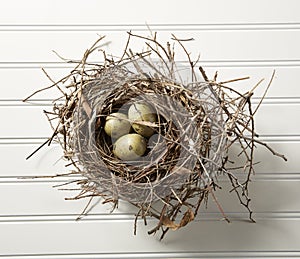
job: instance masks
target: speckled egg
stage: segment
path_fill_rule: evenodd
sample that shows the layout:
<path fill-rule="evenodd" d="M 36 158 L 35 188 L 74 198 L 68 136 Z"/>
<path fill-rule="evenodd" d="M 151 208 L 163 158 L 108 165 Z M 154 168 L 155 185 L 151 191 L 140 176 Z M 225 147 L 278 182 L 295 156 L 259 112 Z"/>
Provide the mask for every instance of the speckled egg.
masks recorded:
<path fill-rule="evenodd" d="M 139 124 L 140 123 L 134 123 L 134 121 L 141 121 L 155 123 L 157 120 L 157 115 L 151 106 L 150 106 L 145 103 L 140 103 L 136 102 L 138 103 L 134 103 L 129 107 L 128 114 L 128 119 L 132 122 L 132 127 L 136 133 L 137 133 L 145 137 L 149 137 L 153 135 L 154 131 L 154 129 L 148 126 Z"/>
<path fill-rule="evenodd" d="M 147 143 L 145 139 L 145 138 L 138 134 L 134 133 L 130 134 L 127 134 L 119 138 L 114 144 L 113 148 L 113 152 L 115 156 L 122 160 L 129 161 L 136 160 L 143 156 L 145 152 L 147 147 Z"/>
<path fill-rule="evenodd" d="M 112 113 L 106 117 L 106 121 L 105 124 L 104 129 L 106 133 L 107 134 L 113 138 L 116 139 L 124 135 L 129 133 L 131 128 L 131 125 L 126 114 L 120 113 Z"/>

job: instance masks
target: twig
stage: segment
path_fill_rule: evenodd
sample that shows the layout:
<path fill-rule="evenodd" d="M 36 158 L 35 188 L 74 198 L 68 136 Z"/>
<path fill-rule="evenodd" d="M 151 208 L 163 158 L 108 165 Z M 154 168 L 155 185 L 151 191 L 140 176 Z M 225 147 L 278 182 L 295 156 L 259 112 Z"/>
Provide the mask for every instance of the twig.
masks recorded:
<path fill-rule="evenodd" d="M 214 191 L 211 186 L 208 186 L 207 188 L 209 191 L 218 209 L 221 213 L 224 219 L 229 223 L 230 223 L 230 221 L 226 215 L 222 207 L 218 201 L 214 193 Z"/>
<path fill-rule="evenodd" d="M 253 113 L 253 117 L 255 115 L 259 108 L 262 103 L 262 102 L 264 99 L 272 83 L 275 76 L 275 71 L 274 69 L 270 80 L 265 90 L 263 95 L 260 99 L 260 101 Z"/>
<path fill-rule="evenodd" d="M 41 145 L 28 156 L 27 155 L 26 160 L 30 159 L 33 155 L 39 151 L 39 150 L 47 144 L 49 143 L 50 139 L 51 138 L 48 139 Z"/>

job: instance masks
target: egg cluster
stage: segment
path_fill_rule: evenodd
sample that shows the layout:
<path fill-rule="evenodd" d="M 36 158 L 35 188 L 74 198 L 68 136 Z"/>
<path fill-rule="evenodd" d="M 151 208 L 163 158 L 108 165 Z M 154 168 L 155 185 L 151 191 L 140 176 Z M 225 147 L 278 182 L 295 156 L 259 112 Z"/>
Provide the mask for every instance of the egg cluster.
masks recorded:
<path fill-rule="evenodd" d="M 106 134 L 110 136 L 114 141 L 113 150 L 114 155 L 120 159 L 126 161 L 131 161 L 136 160 L 143 156 L 147 149 L 147 139 L 153 135 L 155 131 L 153 127 L 157 121 L 157 115 L 154 110 L 151 106 L 143 102 L 138 102 L 131 104 L 126 114 L 118 112 L 112 113 L 106 117 L 106 120 L 104 128 Z"/>

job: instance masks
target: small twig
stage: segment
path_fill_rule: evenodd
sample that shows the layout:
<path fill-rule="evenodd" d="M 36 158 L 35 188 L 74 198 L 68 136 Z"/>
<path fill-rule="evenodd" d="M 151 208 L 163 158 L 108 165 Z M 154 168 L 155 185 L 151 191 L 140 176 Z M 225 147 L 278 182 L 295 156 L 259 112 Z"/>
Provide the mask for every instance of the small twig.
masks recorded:
<path fill-rule="evenodd" d="M 177 41 L 182 48 L 186 55 L 188 59 L 189 63 L 191 67 L 192 78 L 192 82 L 196 81 L 196 77 L 195 73 L 194 68 L 196 64 L 196 63 L 192 61 L 190 55 L 185 47 L 182 43 L 182 40 L 178 39 L 174 34 L 172 34 L 173 38 Z M 191 40 L 190 38 L 189 40 Z"/>
<path fill-rule="evenodd" d="M 289 161 L 288 160 L 285 156 L 285 155 L 279 153 L 274 150 L 267 144 L 257 139 L 254 140 L 254 142 L 266 147 L 272 154 L 281 158 L 285 161 Z M 244 140 L 245 139 L 251 140 L 251 138 L 247 137 L 244 136 Z"/>
<path fill-rule="evenodd" d="M 27 155 L 26 160 L 30 159 L 33 155 L 39 151 L 42 147 L 49 143 L 50 139 L 51 138 L 48 139 L 41 145 L 28 156 Z"/>
<path fill-rule="evenodd" d="M 120 64 L 123 60 L 127 52 L 127 48 L 128 49 L 131 37 L 130 33 L 132 32 L 130 31 L 129 31 L 127 40 L 123 53 L 121 57 L 117 63 L 118 64 Z"/>
<path fill-rule="evenodd" d="M 90 205 L 92 201 L 95 197 L 95 195 L 91 195 L 91 198 L 90 196 L 89 200 L 85 206 L 83 210 L 80 214 L 76 219 L 76 221 L 80 220 L 85 214 L 88 209 L 88 208 Z"/>
<path fill-rule="evenodd" d="M 156 44 L 165 54 L 169 61 L 170 59 L 171 61 L 171 57 L 168 54 L 168 53 L 164 47 L 155 39 L 153 39 L 139 35 L 133 34 L 130 32 L 128 32 L 130 35 L 135 37 L 144 39 L 148 41 L 150 41 Z"/>
<path fill-rule="evenodd" d="M 238 78 L 225 81 L 219 82 L 217 83 L 221 85 L 225 84 L 239 81 L 244 80 L 250 79 L 250 77 L 248 76 L 246 77 Z"/>
<path fill-rule="evenodd" d="M 46 90 L 50 89 L 54 87 L 61 82 L 70 77 L 70 75 L 68 75 L 66 76 L 55 83 L 51 85 L 41 89 L 37 90 L 30 95 L 24 99 L 23 98 L 23 102 L 26 102 L 27 101 L 35 95 Z"/>
<path fill-rule="evenodd" d="M 260 99 L 260 101 L 257 106 L 253 113 L 253 117 L 255 115 L 259 108 L 262 103 L 262 102 L 264 99 L 272 83 L 275 76 L 275 71 L 274 69 L 270 80 L 267 86 L 263 95 Z"/>
<path fill-rule="evenodd" d="M 209 191 L 217 207 L 221 213 L 224 219 L 229 223 L 230 223 L 230 221 L 226 215 L 222 207 L 218 201 L 214 193 L 214 191 L 211 186 L 208 186 L 207 188 Z"/>

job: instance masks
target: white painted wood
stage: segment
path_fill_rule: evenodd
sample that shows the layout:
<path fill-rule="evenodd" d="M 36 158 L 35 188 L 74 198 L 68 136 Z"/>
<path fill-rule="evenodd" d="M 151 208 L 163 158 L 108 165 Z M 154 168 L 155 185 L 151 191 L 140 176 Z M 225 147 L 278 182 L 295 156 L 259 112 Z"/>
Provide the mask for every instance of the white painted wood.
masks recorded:
<path fill-rule="evenodd" d="M 300 208 L 299 198 L 300 170 L 299 161 L 300 135 L 300 91 L 298 85 L 298 75 L 300 71 L 300 28 L 299 1 L 295 0 L 244 0 L 215 0 L 207 1 L 191 0 L 176 2 L 154 0 L 145 4 L 135 0 L 124 1 L 68 0 L 25 1 L 11 0 L 2 4 L 0 11 L 0 119 L 0 166 L 0 258 L 22 259 L 137 258 L 300 258 Z M 210 198 L 207 209 L 202 208 L 199 218 L 187 227 L 177 232 L 171 232 L 163 242 L 158 242 L 158 236 L 147 236 L 147 232 L 154 223 L 151 219 L 147 228 L 139 221 L 138 236 L 133 236 L 134 210 L 123 201 L 117 211 L 110 215 L 110 205 L 97 205 L 90 215 L 77 222 L 76 217 L 84 209 L 87 200 L 65 201 L 64 197 L 73 197 L 77 192 L 69 191 L 59 191 L 52 186 L 74 178 L 69 177 L 59 178 L 24 179 L 19 176 L 50 175 L 66 172 L 65 162 L 60 159 L 62 152 L 58 145 L 44 148 L 27 162 L 25 158 L 52 133 L 41 110 L 50 108 L 49 101 L 60 93 L 50 91 L 35 95 L 35 105 L 24 104 L 20 101 L 36 90 L 49 85 L 49 81 L 41 70 L 43 66 L 56 81 L 74 67 L 62 62 L 52 51 L 53 49 L 66 58 L 78 59 L 97 37 L 97 33 L 107 36 L 106 41 L 113 41 L 106 49 L 116 55 L 122 53 L 126 40 L 126 30 L 149 35 L 146 23 L 158 34 L 162 41 L 170 38 L 171 33 L 184 38 L 192 37 L 196 40 L 185 44 L 194 58 L 201 54 L 200 63 L 211 77 L 217 69 L 221 81 L 250 75 L 250 80 L 232 84 L 238 89 L 247 90 L 262 78 L 266 78 L 264 87 L 275 68 L 277 73 L 265 101 L 256 115 L 256 126 L 261 138 L 279 152 L 287 155 L 287 163 L 273 156 L 263 147 L 258 147 L 255 154 L 256 161 L 263 161 L 256 166 L 256 175 L 250 185 L 251 203 L 257 223 L 253 224 L 246 221 L 247 214 L 229 192 L 228 182 L 220 178 L 223 189 L 216 193 L 218 200 L 233 221 L 231 225 L 219 220 L 221 216 L 214 202 Z M 256 89 L 254 103 L 263 94 L 265 87 Z M 184 60 L 182 52 L 178 51 L 177 60 Z M 141 43 L 136 41 L 132 45 L 140 49 Z"/>
<path fill-rule="evenodd" d="M 9 138 L 13 137 L 22 138 L 45 137 L 50 136 L 52 130 L 48 122 L 46 116 L 42 113 L 45 108 L 24 106 L 18 107 L 19 106 L 8 107 L 2 106 L 0 109 L 0 117 L 7 123 L 2 124 L 0 130 L 0 134 L 2 138 Z M 37 120 L 33 118 L 41 118 Z M 31 123 L 28 123 L 30 119 Z"/>
<path fill-rule="evenodd" d="M 175 33 L 176 37 L 186 39 L 193 38 L 196 40 L 184 43 L 188 51 L 192 53 L 192 58 L 197 59 L 199 53 L 203 61 L 215 61 L 224 60 L 228 61 L 241 60 L 247 61 L 266 60 L 276 61 L 281 60 L 300 60 L 300 54 L 299 46 L 300 42 L 300 29 L 297 30 L 266 30 L 258 31 L 254 30 L 228 31 L 203 31 L 200 33 L 197 31 L 179 31 Z M 1 41 L 0 44 L 0 54 L 2 58 L 1 62 L 35 62 L 55 62 L 62 61 L 51 51 L 53 50 L 57 52 L 65 58 L 75 60 L 81 60 L 85 50 L 95 42 L 100 37 L 96 34 L 107 36 L 102 42 L 109 45 L 103 47 L 107 53 L 119 57 L 123 54 L 127 39 L 127 32 L 103 32 L 99 31 L 95 32 L 54 32 L 50 31 L 24 32 L 0 32 Z M 140 52 L 146 49 L 142 39 L 132 38 L 132 49 L 136 52 Z M 171 35 L 171 31 L 160 31 L 157 37 L 161 42 L 170 41 Z M 176 59 L 182 61 L 187 61 L 186 55 L 179 46 L 176 50 Z M 102 60 L 102 55 L 101 52 L 94 54 L 90 60 Z M 146 36 L 150 36 L 150 32 L 140 32 L 139 34 Z"/>
<path fill-rule="evenodd" d="M 31 143 L 19 144 L 0 144 L 0 163 L 2 167 L 2 172 L 1 176 L 4 177 L 34 176 L 43 175 L 52 175 L 61 173 L 65 173 L 72 168 L 65 168 L 66 161 L 62 160 L 63 152 L 59 145 L 46 146 L 38 152 L 30 159 L 26 160 L 27 157 L 33 152 L 42 144 L 44 140 L 31 140 Z M 7 141 L 12 141 L 10 140 L 4 140 Z M 16 141 L 21 141 L 19 140 L 13 140 Z"/>
<path fill-rule="evenodd" d="M 279 239 L 282 251 L 297 251 L 299 246 L 299 232 L 294 229 L 299 229 L 300 224 L 299 220 L 268 220 L 259 220 L 256 224 L 246 224 L 243 221 L 230 224 L 222 221 L 215 221 L 195 222 L 186 228 L 174 233 L 170 231 L 169 240 L 160 243 L 154 238 L 145 233 L 149 226 L 146 229 L 139 224 L 138 232 L 138 236 L 133 236 L 132 232 L 133 230 L 132 222 L 125 220 L 113 221 L 59 222 L 40 222 L 16 223 L 2 224 L 1 227 L 0 241 L 3 246 L 2 251 L 2 255 L 17 254 L 32 254 L 32 250 L 37 254 L 52 254 L 111 253 L 118 257 L 118 253 L 125 254 L 146 253 L 156 252 L 158 259 L 160 253 L 173 252 L 181 252 L 206 251 L 213 251 L 217 252 L 222 251 L 230 252 L 235 251 L 271 251 L 278 250 L 278 241 Z"/>
<path fill-rule="evenodd" d="M 12 0 L 5 4 L 1 10 L 1 24 L 7 25 L 38 24 L 53 24 L 57 25 L 66 24 L 115 24 L 124 25 L 149 23 L 150 24 L 175 24 L 179 26 L 182 24 L 209 23 L 207 24 L 240 23 L 266 23 L 299 22 L 298 7 L 298 0 L 287 0 L 284 5 L 280 0 L 269 1 L 251 0 L 247 0 L 242 3 L 238 0 L 229 0 L 225 2 L 221 0 L 217 0 L 205 1 L 189 0 L 182 2 L 171 3 L 167 1 L 154 0 L 150 3 L 143 5 L 137 0 L 130 0 L 125 2 L 121 0 L 109 1 L 104 3 L 96 0 L 90 0 L 88 4 L 81 0 L 67 0 L 62 2 L 58 0 L 44 2 L 44 3 L 32 0 L 25 2 L 16 0 Z"/>

